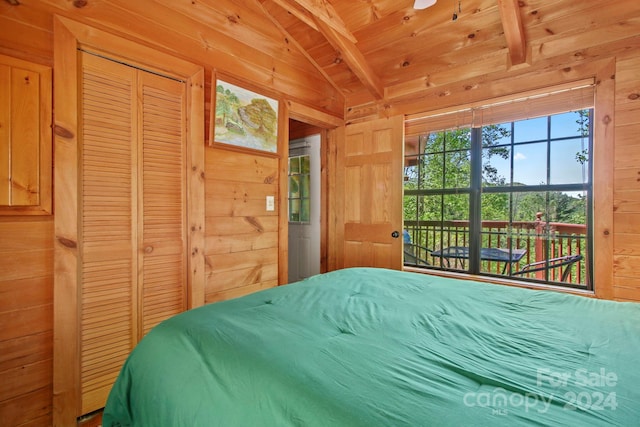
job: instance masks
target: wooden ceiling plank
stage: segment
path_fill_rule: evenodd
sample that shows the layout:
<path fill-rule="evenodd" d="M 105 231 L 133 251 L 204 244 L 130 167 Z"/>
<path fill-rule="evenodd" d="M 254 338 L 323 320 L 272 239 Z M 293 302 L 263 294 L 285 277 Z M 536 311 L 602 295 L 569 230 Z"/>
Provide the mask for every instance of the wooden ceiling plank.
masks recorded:
<path fill-rule="evenodd" d="M 326 0 L 290 0 L 306 10 L 313 15 L 314 19 L 319 20 L 353 43 L 357 43 L 357 40 L 353 34 L 349 31 L 344 23 L 331 4 Z"/>
<path fill-rule="evenodd" d="M 526 62 L 526 44 L 525 35 L 519 8 L 519 0 L 498 0 L 498 4 L 505 35 L 509 49 L 511 64 L 516 65 Z"/>
<path fill-rule="evenodd" d="M 255 0 L 256 8 L 263 11 L 263 12 L 279 30 L 282 33 L 289 43 L 293 44 L 300 52 L 324 77 L 340 94 L 342 90 L 326 72 L 303 47 L 280 23 L 262 4 L 259 0 Z M 280 0 L 274 0 L 274 2 L 280 5 Z M 315 27 L 315 22 L 313 22 L 313 23 Z"/>
<path fill-rule="evenodd" d="M 378 99 L 384 98 L 384 87 L 381 80 L 375 73 L 362 54 L 355 45 L 334 30 L 322 21 L 317 18 L 316 24 L 320 30 L 325 36 L 329 42 L 340 54 L 342 59 L 348 66 L 351 70 L 371 93 Z"/>
<path fill-rule="evenodd" d="M 297 8 L 292 6 L 290 2 L 286 0 L 270 0 L 274 3 L 281 7 L 307 25 L 317 31 L 319 31 L 316 25 L 314 20 L 304 11 L 302 11 Z"/>

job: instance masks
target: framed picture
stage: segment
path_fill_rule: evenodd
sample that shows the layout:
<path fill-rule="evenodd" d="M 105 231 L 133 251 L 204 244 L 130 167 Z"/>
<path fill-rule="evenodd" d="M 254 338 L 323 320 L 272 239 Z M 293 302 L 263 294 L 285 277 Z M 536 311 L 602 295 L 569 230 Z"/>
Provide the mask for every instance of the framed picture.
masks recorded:
<path fill-rule="evenodd" d="M 221 80 L 215 81 L 215 113 L 213 127 L 212 142 L 228 144 L 244 148 L 253 149 L 276 153 L 278 146 L 278 101 Z"/>

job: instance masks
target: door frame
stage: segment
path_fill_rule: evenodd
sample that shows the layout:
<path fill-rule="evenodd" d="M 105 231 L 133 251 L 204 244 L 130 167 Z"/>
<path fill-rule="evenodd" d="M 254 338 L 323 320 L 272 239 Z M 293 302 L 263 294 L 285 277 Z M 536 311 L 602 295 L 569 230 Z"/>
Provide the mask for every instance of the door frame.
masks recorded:
<path fill-rule="evenodd" d="M 345 123 L 343 119 L 290 100 L 284 102 L 286 119 L 283 124 L 287 142 L 280 156 L 279 177 L 279 228 L 278 281 L 279 285 L 288 284 L 288 161 L 290 129 L 289 118 L 317 128 L 313 133 L 320 133 L 321 137 L 320 157 L 321 171 L 320 218 L 321 216 L 320 266 L 321 272 L 330 271 L 335 263 L 331 262 L 331 254 L 328 249 L 330 238 L 335 226 L 332 222 L 332 202 L 333 192 L 329 185 L 334 181 L 336 159 L 335 154 L 336 141 L 339 130 L 344 128 Z"/>
<path fill-rule="evenodd" d="M 77 222 L 78 208 L 78 138 L 81 120 L 78 109 L 78 50 L 83 49 L 110 57 L 143 69 L 152 69 L 185 82 L 188 114 L 186 170 L 187 222 L 189 229 L 187 234 L 188 268 L 187 287 L 189 308 L 204 304 L 204 146 L 204 68 L 199 66 L 64 17 L 54 16 L 54 62 L 55 114 L 54 223 L 55 232 L 54 251 L 53 362 L 53 425 L 75 425 L 77 417 L 81 415 L 80 380 L 80 335 L 79 242 Z"/>

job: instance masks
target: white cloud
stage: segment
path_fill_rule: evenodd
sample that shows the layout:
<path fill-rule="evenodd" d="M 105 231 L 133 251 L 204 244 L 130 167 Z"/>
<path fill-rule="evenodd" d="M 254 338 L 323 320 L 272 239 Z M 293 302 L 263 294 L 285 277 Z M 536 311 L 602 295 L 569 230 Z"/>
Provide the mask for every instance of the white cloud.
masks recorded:
<path fill-rule="evenodd" d="M 523 154 L 519 152 L 517 152 L 514 157 L 515 162 L 516 161 L 521 160 L 525 160 L 526 158 L 527 157 Z"/>

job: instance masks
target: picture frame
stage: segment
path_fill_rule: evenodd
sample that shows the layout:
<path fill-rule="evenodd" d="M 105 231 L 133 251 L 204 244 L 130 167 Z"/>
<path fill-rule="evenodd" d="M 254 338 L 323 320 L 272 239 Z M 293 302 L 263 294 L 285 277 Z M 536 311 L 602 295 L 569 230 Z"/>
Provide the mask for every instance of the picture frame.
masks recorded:
<path fill-rule="evenodd" d="M 258 150 L 277 154 L 278 148 L 279 101 L 252 91 L 220 79 L 216 79 L 215 75 L 212 79 L 212 106 L 210 130 L 210 143 L 225 144 L 244 149 Z"/>

